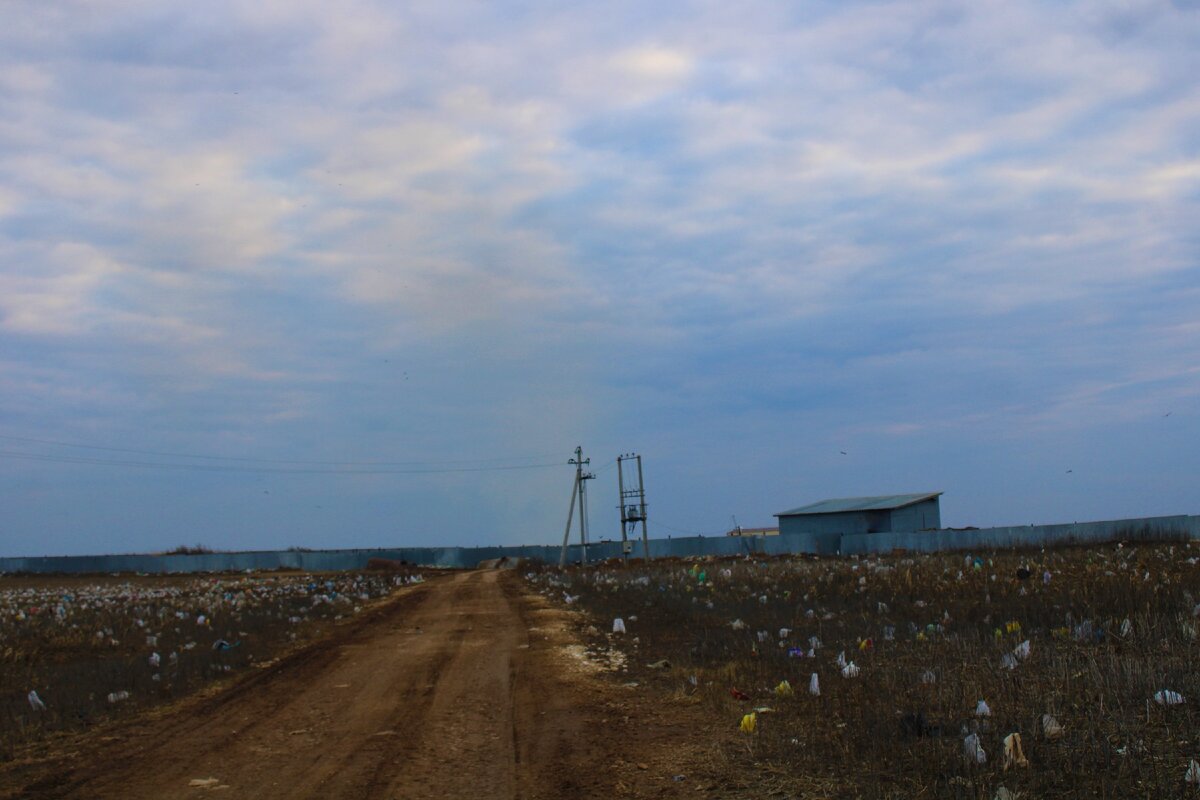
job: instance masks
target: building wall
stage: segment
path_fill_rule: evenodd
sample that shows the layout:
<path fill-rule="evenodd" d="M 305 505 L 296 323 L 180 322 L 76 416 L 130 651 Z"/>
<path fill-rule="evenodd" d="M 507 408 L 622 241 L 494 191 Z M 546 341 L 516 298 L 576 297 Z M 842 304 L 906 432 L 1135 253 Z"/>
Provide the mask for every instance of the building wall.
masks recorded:
<path fill-rule="evenodd" d="M 840 513 L 787 516 L 779 517 L 781 535 L 800 534 L 816 534 L 821 535 L 855 533 L 867 533 L 871 526 L 871 521 L 867 512 L 844 512 Z"/>
<path fill-rule="evenodd" d="M 909 506 L 891 511 L 891 531 L 921 531 L 941 528 L 939 497 L 931 499 Z"/>

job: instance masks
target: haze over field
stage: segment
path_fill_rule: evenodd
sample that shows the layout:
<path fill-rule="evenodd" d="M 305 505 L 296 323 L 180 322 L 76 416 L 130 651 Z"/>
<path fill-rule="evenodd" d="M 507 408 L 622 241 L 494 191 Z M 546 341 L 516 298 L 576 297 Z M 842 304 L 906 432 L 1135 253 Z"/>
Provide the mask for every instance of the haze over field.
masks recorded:
<path fill-rule="evenodd" d="M 770 514 L 825 497 L 942 490 L 944 524 L 1013 524 L 1200 512 L 1200 63 L 1198 2 L 763 3 L 443 4 L 252 2 L 198 4 L 11 2 L 0 9 L 0 555 L 132 551 L 191 543 L 244 548 L 552 542 L 561 535 L 573 475 L 564 462 L 580 443 L 600 476 L 590 485 L 593 535 L 617 535 L 614 456 L 633 449 L 644 455 L 652 537 L 773 523 Z"/>

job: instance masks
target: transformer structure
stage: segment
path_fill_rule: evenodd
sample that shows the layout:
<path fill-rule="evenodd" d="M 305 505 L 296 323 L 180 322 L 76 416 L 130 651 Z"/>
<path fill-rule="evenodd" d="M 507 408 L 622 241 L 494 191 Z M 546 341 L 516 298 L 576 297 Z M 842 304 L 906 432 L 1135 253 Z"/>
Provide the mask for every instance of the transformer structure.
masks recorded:
<path fill-rule="evenodd" d="M 637 527 L 640 522 L 644 559 L 650 560 L 646 522 L 646 508 L 641 455 L 631 453 L 619 456 L 617 460 L 620 501 L 622 550 L 623 556 L 627 559 L 633 548 L 633 539 L 636 535 Z M 635 484 L 633 464 L 628 462 L 636 462 L 636 482 Z"/>

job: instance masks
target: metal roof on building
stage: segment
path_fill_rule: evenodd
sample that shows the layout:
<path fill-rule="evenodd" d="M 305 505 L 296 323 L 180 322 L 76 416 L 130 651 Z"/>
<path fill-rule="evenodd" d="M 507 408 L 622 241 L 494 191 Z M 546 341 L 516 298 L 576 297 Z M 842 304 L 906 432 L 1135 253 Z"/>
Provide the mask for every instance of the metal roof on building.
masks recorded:
<path fill-rule="evenodd" d="M 847 512 L 893 510 L 911 505 L 941 496 L 942 492 L 929 493 L 829 499 L 775 514 L 776 517 Z"/>

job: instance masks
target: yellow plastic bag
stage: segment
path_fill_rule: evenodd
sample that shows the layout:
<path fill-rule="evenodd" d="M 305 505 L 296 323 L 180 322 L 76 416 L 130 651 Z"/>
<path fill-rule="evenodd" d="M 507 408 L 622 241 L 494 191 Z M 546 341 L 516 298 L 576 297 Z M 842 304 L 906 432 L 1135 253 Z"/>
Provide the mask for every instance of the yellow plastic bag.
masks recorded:
<path fill-rule="evenodd" d="M 775 688 L 775 694 L 779 697 L 783 697 L 792 696 L 794 693 L 793 688 L 787 680 L 782 680 Z"/>
<path fill-rule="evenodd" d="M 754 734 L 756 727 L 756 714 L 752 712 L 743 716 L 740 725 L 740 731 L 749 734 Z"/>

